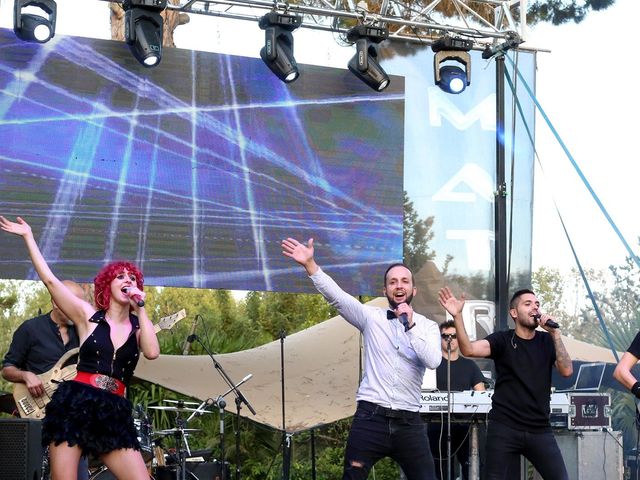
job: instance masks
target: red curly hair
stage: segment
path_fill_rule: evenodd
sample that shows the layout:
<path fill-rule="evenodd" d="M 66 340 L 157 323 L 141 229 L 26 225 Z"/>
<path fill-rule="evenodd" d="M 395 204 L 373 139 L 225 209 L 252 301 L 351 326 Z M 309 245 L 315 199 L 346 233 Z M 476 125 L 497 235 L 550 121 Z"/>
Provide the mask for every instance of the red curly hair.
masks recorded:
<path fill-rule="evenodd" d="M 101 310 L 107 310 L 109 306 L 111 298 L 110 284 L 118 275 L 126 270 L 136 277 L 137 286 L 140 290 L 144 290 L 144 277 L 142 273 L 133 263 L 125 261 L 118 261 L 107 264 L 99 271 L 94 280 L 94 294 L 95 306 Z"/>

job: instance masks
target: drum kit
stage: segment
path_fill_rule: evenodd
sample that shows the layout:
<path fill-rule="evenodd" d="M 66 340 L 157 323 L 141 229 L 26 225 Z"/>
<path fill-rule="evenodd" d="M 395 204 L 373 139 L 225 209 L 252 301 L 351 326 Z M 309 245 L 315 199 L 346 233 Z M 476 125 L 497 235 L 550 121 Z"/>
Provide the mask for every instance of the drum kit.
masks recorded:
<path fill-rule="evenodd" d="M 179 400 L 163 400 L 170 405 L 148 406 L 154 410 L 175 413 L 175 427 L 155 431 L 150 418 L 141 405 L 136 405 L 133 410 L 133 419 L 141 449 L 141 454 L 147 466 L 151 480 L 213 480 L 213 478 L 206 477 L 201 478 L 197 476 L 198 470 L 193 466 L 205 462 L 210 462 L 211 450 L 200 451 L 192 451 L 189 446 L 188 437 L 201 429 L 187 428 L 188 421 L 197 415 L 212 413 L 205 409 L 206 402 L 201 404 Z M 105 465 L 90 463 L 90 475 L 89 480 L 115 480 L 114 476 Z M 172 440 L 173 449 L 166 449 L 162 446 L 165 438 Z M 188 414 L 190 418 L 183 418 Z"/>

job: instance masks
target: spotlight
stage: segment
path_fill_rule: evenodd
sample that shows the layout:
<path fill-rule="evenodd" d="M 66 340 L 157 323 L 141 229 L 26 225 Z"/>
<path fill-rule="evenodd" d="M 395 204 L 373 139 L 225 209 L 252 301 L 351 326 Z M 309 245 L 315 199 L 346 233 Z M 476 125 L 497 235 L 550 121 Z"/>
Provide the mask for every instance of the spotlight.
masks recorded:
<path fill-rule="evenodd" d="M 289 83 L 295 81 L 299 76 L 299 72 L 297 64 L 293 54 L 294 46 L 293 36 L 291 32 L 299 27 L 302 22 L 302 16 L 283 14 L 276 12 L 270 12 L 259 19 L 259 27 L 265 31 L 265 45 L 260 51 L 260 55 L 263 61 L 276 76 L 285 83 Z"/>
<path fill-rule="evenodd" d="M 125 40 L 135 58 L 145 67 L 154 67 L 160 63 L 162 55 L 163 21 L 160 12 L 166 8 L 167 0 L 125 0 L 123 6 L 125 13 Z"/>
<path fill-rule="evenodd" d="M 469 51 L 473 47 L 472 41 L 444 36 L 432 44 L 432 49 L 435 53 L 434 58 L 434 70 L 435 84 L 447 93 L 458 94 L 464 91 L 466 87 L 470 85 L 471 77 L 471 63 Z M 444 64 L 453 60 L 458 64 Z"/>
<path fill-rule="evenodd" d="M 57 8 L 55 0 L 15 0 L 14 5 L 14 31 L 17 37 L 24 41 L 44 43 L 50 40 L 55 34 L 55 27 Z M 30 13 L 23 13 L 24 7 L 38 7 L 46 16 Z"/>
<path fill-rule="evenodd" d="M 378 55 L 377 46 L 380 42 L 388 38 L 388 28 L 364 25 L 360 25 L 350 29 L 347 33 L 347 41 L 356 43 L 356 55 L 349 61 L 348 66 L 349 70 L 357 77 L 375 91 L 382 91 L 389 85 L 390 81 L 389 77 L 376 60 Z"/>

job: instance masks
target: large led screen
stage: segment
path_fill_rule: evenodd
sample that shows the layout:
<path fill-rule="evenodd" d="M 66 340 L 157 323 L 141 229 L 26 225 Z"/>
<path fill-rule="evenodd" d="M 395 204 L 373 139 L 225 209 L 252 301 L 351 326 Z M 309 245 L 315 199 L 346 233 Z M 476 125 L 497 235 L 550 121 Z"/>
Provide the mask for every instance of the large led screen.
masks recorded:
<path fill-rule="evenodd" d="M 30 222 L 46 259 L 59 277 L 89 282 L 105 261 L 129 258 L 142 266 L 148 284 L 250 290 L 309 291 L 310 285 L 299 266 L 281 254 L 280 242 L 283 237 L 314 238 L 318 260 L 345 289 L 355 294 L 379 294 L 380 278 L 388 262 L 402 259 L 402 188 L 404 140 L 404 78 L 395 75 L 388 90 L 375 93 L 346 70 L 304 66 L 297 82 L 285 86 L 257 59 L 166 48 L 160 65 L 152 70 L 140 67 L 123 43 L 58 36 L 45 45 L 22 43 L 9 31 L 0 31 L 0 213 L 12 218 L 19 214 Z M 4 233 L 0 238 L 0 264 L 3 278 L 36 278 L 20 239 Z"/>

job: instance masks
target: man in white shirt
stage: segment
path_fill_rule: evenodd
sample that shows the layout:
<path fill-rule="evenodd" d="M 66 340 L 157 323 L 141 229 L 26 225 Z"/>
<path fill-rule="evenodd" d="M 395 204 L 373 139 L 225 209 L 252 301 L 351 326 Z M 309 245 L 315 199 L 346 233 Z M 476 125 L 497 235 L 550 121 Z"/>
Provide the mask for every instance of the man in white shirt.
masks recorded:
<path fill-rule="evenodd" d="M 317 289 L 346 320 L 362 332 L 365 348 L 364 373 L 356 397 L 358 404 L 353 420 L 345 452 L 343 480 L 366 479 L 372 466 L 383 457 L 390 457 L 399 464 L 408 480 L 435 480 L 435 470 L 424 423 L 419 414 L 421 387 L 426 367 L 433 370 L 441 363 L 440 336 L 438 324 L 411 310 L 410 303 L 416 292 L 411 271 L 400 263 L 391 265 L 385 274 L 385 285 L 383 291 L 389 302 L 389 310 L 364 305 L 340 288 L 314 261 L 313 238 L 304 245 L 291 237 L 282 242 L 283 253 L 304 267 Z"/>

